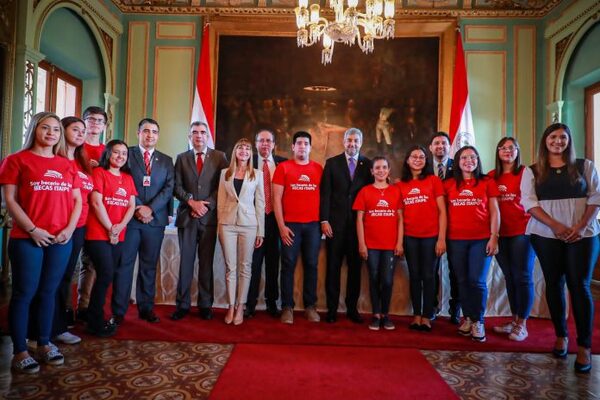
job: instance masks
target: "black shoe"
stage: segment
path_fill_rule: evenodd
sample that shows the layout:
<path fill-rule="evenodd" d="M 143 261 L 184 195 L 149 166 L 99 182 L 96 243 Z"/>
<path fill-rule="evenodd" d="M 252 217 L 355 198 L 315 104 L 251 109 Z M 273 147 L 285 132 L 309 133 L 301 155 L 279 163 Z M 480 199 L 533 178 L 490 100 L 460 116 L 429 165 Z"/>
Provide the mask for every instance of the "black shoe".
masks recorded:
<path fill-rule="evenodd" d="M 139 313 L 139 318 L 146 321 L 150 323 L 156 323 L 160 322 L 160 318 L 151 310 L 149 311 L 143 311 Z"/>
<path fill-rule="evenodd" d="M 268 305 L 267 308 L 267 313 L 274 318 L 278 318 L 281 316 L 281 312 L 277 307 L 276 305 Z"/>
<path fill-rule="evenodd" d="M 188 309 L 178 308 L 172 314 L 170 317 L 171 320 L 176 321 L 180 320 L 186 316 L 189 312 L 189 310 Z"/>
<path fill-rule="evenodd" d="M 591 372 L 592 366 L 591 362 L 587 364 L 582 364 L 575 361 L 574 365 L 574 369 L 576 373 L 580 373 L 587 374 Z"/>
<path fill-rule="evenodd" d="M 351 311 L 347 312 L 347 318 L 354 323 L 358 324 L 362 324 L 364 321 L 364 320 L 359 313 L 355 310 L 353 311 Z"/>
<path fill-rule="evenodd" d="M 88 310 L 87 308 L 79 308 L 78 310 L 77 308 L 76 317 L 77 321 L 83 322 L 87 322 Z"/>
<path fill-rule="evenodd" d="M 333 311 L 328 311 L 326 315 L 325 321 L 328 323 L 335 323 L 337 320 L 337 312 Z"/>
<path fill-rule="evenodd" d="M 248 305 L 244 311 L 243 315 L 245 319 L 249 319 L 254 317 L 255 315 L 255 308 L 253 307 L 248 307 Z"/>
<path fill-rule="evenodd" d="M 414 330 L 419 331 L 421 326 L 417 323 L 412 322 L 414 323 L 409 324 L 409 328 L 410 330 Z"/>
<path fill-rule="evenodd" d="M 449 320 L 450 323 L 454 325 L 460 325 L 460 320 L 457 314 L 451 314 Z M 431 319 L 432 321 L 434 320 L 432 319 Z"/>
<path fill-rule="evenodd" d="M 552 353 L 555 358 L 562 359 L 566 359 L 568 354 L 568 347 L 563 348 L 565 349 L 560 349 L 554 348 L 552 349 Z"/>
<path fill-rule="evenodd" d="M 113 336 L 116 332 L 117 326 L 110 321 L 106 321 L 101 327 L 93 327 L 88 325 L 86 328 L 86 333 L 92 334 L 92 335 L 104 338 Z"/>
<path fill-rule="evenodd" d="M 199 317 L 205 320 L 211 320 L 213 317 L 213 313 L 211 308 L 203 307 L 201 307 L 199 311 Z"/>
<path fill-rule="evenodd" d="M 124 316 L 120 315 L 113 315 L 110 320 L 111 323 L 117 326 L 121 326 L 124 321 Z"/>

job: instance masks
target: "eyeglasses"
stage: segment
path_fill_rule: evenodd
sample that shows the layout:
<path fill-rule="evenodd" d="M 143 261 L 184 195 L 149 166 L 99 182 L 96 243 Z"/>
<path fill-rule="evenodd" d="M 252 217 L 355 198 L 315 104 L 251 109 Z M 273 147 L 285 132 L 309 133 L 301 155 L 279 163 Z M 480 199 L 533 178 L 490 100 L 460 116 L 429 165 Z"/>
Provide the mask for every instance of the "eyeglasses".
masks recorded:
<path fill-rule="evenodd" d="M 85 121 L 91 122 L 91 123 L 99 125 L 103 125 L 105 123 L 104 119 L 100 118 L 89 117 L 85 118 Z"/>
<path fill-rule="evenodd" d="M 475 155 L 462 155 L 464 156 L 460 156 L 460 160 L 468 160 L 475 161 L 477 160 L 477 156 Z"/>
<path fill-rule="evenodd" d="M 502 147 L 498 147 L 498 151 L 501 151 L 512 152 L 519 149 L 515 146 L 504 146 Z"/>

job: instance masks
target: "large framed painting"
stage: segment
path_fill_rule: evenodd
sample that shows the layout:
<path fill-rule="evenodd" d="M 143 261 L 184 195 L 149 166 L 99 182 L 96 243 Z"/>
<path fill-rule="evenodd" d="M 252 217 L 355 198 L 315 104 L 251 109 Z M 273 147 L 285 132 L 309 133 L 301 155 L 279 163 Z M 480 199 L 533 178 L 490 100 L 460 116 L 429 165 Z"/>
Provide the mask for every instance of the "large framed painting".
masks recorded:
<path fill-rule="evenodd" d="M 426 144 L 432 133 L 442 129 L 444 121 L 444 78 L 443 69 L 445 49 L 444 35 L 448 27 L 435 34 L 421 31 L 387 40 L 376 40 L 374 52 L 365 56 L 357 46 L 335 45 L 332 64 L 325 66 L 321 64 L 321 46 L 298 48 L 294 36 L 276 31 L 263 35 L 253 35 L 243 31 L 219 32 L 217 23 L 216 96 L 216 147 L 229 154 L 235 142 L 242 137 L 253 139 L 258 127 L 267 126 L 275 131 L 278 153 L 289 157 L 292 137 L 297 130 L 309 131 L 313 138 L 311 158 L 319 162 L 342 151 L 343 133 L 350 127 L 358 127 L 364 134 L 362 153 L 369 157 L 383 155 L 389 158 L 396 175 L 407 148 L 413 144 Z"/>

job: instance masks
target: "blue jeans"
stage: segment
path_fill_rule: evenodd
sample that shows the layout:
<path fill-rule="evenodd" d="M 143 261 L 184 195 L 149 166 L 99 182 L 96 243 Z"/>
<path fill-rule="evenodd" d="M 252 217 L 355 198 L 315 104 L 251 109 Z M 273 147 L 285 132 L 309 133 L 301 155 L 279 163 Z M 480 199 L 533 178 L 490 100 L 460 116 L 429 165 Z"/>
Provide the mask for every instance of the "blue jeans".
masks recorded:
<path fill-rule="evenodd" d="M 533 278 L 532 278 L 535 255 L 528 235 L 519 235 L 510 237 L 500 237 L 499 242 L 499 250 L 496 259 L 505 277 L 507 294 L 512 315 L 524 319 L 528 319 L 533 303 L 534 295 Z"/>
<path fill-rule="evenodd" d="M 486 256 L 486 247 L 488 240 L 485 239 L 481 240 L 448 240 L 448 257 L 451 261 L 454 267 L 458 284 L 460 302 L 462 306 L 464 316 L 469 318 L 476 323 L 478 321 L 483 323 L 487 300 L 488 292 L 486 280 L 491 262 L 491 256 Z"/>
<path fill-rule="evenodd" d="M 367 264 L 369 272 L 369 284 L 372 307 L 373 314 L 381 314 L 388 315 L 393 286 L 394 268 L 394 254 L 393 250 L 384 250 L 368 249 L 368 253 Z"/>
<path fill-rule="evenodd" d="M 38 346 L 44 346 L 48 344 L 52 327 L 55 304 L 56 292 L 64 273 L 72 247 L 72 240 L 64 244 L 54 244 L 47 247 L 39 247 L 30 239 L 11 239 L 8 246 L 8 253 L 12 266 L 12 294 L 9 307 L 9 319 L 13 349 L 13 354 L 17 354 L 27 350 L 26 341 L 29 310 L 33 298 L 36 294 L 39 299 L 37 324 L 38 328 Z"/>
<path fill-rule="evenodd" d="M 291 246 L 282 245 L 281 252 L 281 289 L 282 307 L 294 308 L 294 301 L 293 297 L 294 289 L 294 276 L 298 255 L 302 252 L 302 260 L 304 268 L 303 297 L 304 308 L 315 306 L 317 299 L 316 291 L 317 287 L 318 258 L 321 239 L 320 222 L 310 222 L 308 223 L 286 223 L 286 226 L 294 232 L 293 242 Z"/>
<path fill-rule="evenodd" d="M 113 246 L 109 241 L 95 240 L 87 240 L 85 243 L 85 250 L 89 255 L 96 269 L 96 279 L 90 295 L 90 299 L 88 307 L 88 327 L 94 330 L 100 330 L 104 323 L 104 308 L 106 296 L 109 287 L 113 282 L 115 270 L 121 261 L 123 241 Z"/>
<path fill-rule="evenodd" d="M 435 293 L 437 288 L 435 281 L 436 266 L 438 262 L 438 258 L 435 253 L 435 246 L 437 241 L 437 237 L 425 238 L 420 238 L 408 236 L 404 236 L 404 243 L 405 255 L 408 267 L 409 273 L 410 292 L 414 316 L 422 316 L 426 318 L 432 318 L 433 314 Z"/>
<path fill-rule="evenodd" d="M 569 290 L 577 334 L 577 345 L 587 348 L 591 348 L 594 308 L 590 287 L 592 274 L 600 251 L 599 236 L 585 238 L 573 243 L 565 243 L 561 240 L 542 237 L 537 235 L 531 235 L 531 243 L 539 259 L 546 283 L 546 298 L 557 337 L 568 337 L 566 318 L 566 301 L 564 292 L 565 282 Z"/>

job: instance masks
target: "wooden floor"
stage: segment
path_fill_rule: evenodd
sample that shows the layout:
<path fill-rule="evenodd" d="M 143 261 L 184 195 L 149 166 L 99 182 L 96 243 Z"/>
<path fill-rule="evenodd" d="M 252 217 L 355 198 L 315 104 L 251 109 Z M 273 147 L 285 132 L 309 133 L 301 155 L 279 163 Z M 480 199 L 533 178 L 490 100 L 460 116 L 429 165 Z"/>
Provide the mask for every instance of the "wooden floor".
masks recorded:
<path fill-rule="evenodd" d="M 10 371 L 12 345 L 9 337 L 3 336 L 0 341 L 0 397 L 8 399 L 141 399 L 204 399 L 208 397 L 231 353 L 234 345 L 191 343 L 179 343 L 152 341 L 119 341 L 111 339 L 88 339 L 77 345 L 60 345 L 66 359 L 65 365 L 57 367 L 46 366 L 36 375 L 15 374 Z M 566 360 L 558 360 L 547 354 L 442 351 L 421 351 L 426 358 L 462 399 L 600 399 L 600 356 L 593 356 L 594 369 L 590 375 L 578 375 L 573 372 L 574 354 Z M 595 297 L 600 295 L 600 290 L 594 288 Z"/>

